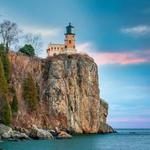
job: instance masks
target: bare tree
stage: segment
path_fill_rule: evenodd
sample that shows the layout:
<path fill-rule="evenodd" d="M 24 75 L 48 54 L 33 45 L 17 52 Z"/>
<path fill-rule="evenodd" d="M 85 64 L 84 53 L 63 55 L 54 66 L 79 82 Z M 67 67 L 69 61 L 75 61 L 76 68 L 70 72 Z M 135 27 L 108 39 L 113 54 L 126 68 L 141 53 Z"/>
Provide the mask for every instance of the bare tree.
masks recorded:
<path fill-rule="evenodd" d="M 16 43 L 14 42 L 18 42 L 18 36 L 19 30 L 17 24 L 13 22 L 6 20 L 5 20 L 1 23 L 0 24 L 0 36 L 2 40 L 2 45 L 3 43 L 6 49 L 6 52 L 8 52 L 11 44 Z"/>
<path fill-rule="evenodd" d="M 35 50 L 36 55 L 41 53 L 42 47 L 42 43 L 43 45 L 41 35 L 39 34 L 35 34 L 29 33 L 25 35 L 24 38 L 24 42 L 27 44 L 31 44 Z"/>

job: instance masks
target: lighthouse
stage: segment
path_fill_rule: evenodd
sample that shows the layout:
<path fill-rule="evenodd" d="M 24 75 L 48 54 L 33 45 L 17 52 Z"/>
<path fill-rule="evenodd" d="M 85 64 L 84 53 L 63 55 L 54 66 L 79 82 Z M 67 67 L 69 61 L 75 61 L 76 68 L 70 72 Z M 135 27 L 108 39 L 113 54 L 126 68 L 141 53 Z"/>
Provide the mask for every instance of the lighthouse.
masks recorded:
<path fill-rule="evenodd" d="M 77 52 L 75 44 L 75 38 L 74 25 L 73 27 L 71 23 L 70 22 L 68 26 L 66 26 L 65 38 L 64 39 L 64 44 L 59 44 L 61 43 L 54 44 L 50 43 L 48 46 L 47 52 L 48 54 L 48 56 L 50 56 L 62 54 L 72 54 Z"/>
<path fill-rule="evenodd" d="M 70 22 L 68 26 L 66 26 L 65 40 L 65 47 L 66 51 L 74 51 L 75 49 L 75 37 L 74 26 L 70 25 L 72 24 Z"/>

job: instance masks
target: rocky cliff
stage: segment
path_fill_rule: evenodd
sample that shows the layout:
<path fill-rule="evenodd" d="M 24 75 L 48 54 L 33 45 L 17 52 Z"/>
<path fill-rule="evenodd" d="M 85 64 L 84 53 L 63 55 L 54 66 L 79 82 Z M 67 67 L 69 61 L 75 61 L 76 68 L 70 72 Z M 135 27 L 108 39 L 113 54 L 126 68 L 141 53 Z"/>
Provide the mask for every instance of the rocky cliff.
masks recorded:
<path fill-rule="evenodd" d="M 12 68 L 10 83 L 10 87 L 12 86 L 15 88 L 17 97 L 19 102 L 19 111 L 17 116 L 13 117 L 12 126 L 15 128 L 31 129 L 33 124 L 40 128 L 59 129 L 77 133 L 96 133 L 113 132 L 112 128 L 106 124 L 106 120 L 108 112 L 108 107 L 107 103 L 100 99 L 100 92 L 98 83 L 98 73 L 97 66 L 93 60 L 93 59 L 86 55 L 77 54 L 67 55 L 65 54 L 47 58 L 47 59 L 34 58 L 28 57 L 22 54 L 11 52 L 9 56 Z M 34 79 L 35 83 L 37 84 L 39 95 L 38 107 L 36 111 L 32 112 L 28 112 L 23 96 L 23 82 L 28 73 L 30 73 Z M 10 94 L 10 102 L 11 100 L 11 92 Z"/>

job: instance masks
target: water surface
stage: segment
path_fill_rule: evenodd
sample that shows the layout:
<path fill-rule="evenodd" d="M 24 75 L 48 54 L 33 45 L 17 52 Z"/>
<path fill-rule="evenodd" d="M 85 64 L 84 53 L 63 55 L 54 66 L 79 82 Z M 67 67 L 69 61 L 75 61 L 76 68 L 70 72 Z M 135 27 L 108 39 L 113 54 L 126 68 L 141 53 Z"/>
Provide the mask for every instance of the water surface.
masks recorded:
<path fill-rule="evenodd" d="M 91 135 L 75 136 L 71 139 L 63 140 L 33 140 L 21 141 L 17 142 L 9 141 L 0 142 L 0 148 L 4 149 L 5 150 L 150 150 L 150 129 L 119 129 L 117 133 L 101 135 L 95 134 Z"/>

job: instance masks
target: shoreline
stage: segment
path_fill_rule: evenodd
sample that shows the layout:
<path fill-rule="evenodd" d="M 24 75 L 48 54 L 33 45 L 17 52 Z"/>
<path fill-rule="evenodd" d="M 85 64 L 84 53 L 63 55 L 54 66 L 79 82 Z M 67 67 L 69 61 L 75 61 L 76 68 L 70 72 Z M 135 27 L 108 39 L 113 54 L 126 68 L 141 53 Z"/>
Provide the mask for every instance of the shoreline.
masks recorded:
<path fill-rule="evenodd" d="M 101 133 L 72 133 L 64 130 L 60 130 L 56 128 L 56 130 L 44 129 L 40 129 L 38 128 L 34 125 L 32 126 L 33 128 L 29 130 L 25 130 L 28 132 L 22 132 L 18 130 L 15 130 L 8 126 L 6 126 L 2 124 L 0 124 L 0 140 L 1 142 L 6 140 L 7 141 L 14 141 L 31 140 L 45 140 L 62 139 L 70 139 L 74 136 L 90 135 L 99 134 L 103 134 L 116 133 L 116 131 L 112 129 L 113 130 L 109 130 L 109 132 Z"/>

